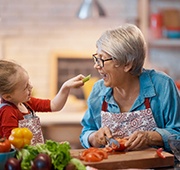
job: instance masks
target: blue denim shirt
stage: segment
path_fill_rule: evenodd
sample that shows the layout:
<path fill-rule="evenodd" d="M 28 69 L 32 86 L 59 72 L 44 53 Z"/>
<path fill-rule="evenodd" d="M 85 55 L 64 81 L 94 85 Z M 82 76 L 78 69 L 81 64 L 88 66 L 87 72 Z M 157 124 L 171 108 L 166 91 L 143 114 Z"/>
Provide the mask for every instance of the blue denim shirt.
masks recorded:
<path fill-rule="evenodd" d="M 154 129 L 162 136 L 164 144 L 164 148 L 166 151 L 170 151 L 170 148 L 168 144 L 168 136 L 171 134 L 180 134 L 180 98 L 176 87 L 173 80 L 165 74 L 154 70 L 145 70 L 145 68 L 139 78 L 140 84 L 140 92 L 132 107 L 129 111 L 144 110 L 145 108 L 144 102 L 145 98 L 149 98 L 150 103 L 153 115 L 158 127 Z M 87 148 L 90 147 L 88 140 L 89 135 L 93 132 L 98 130 L 101 126 L 101 110 L 104 97 L 105 101 L 109 104 L 107 110 L 110 112 L 120 114 L 120 109 L 114 99 L 112 93 L 112 88 L 104 86 L 104 81 L 101 79 L 95 83 L 92 90 L 87 102 L 88 108 L 81 122 L 81 124 L 83 127 L 80 137 L 80 141 L 83 147 Z"/>

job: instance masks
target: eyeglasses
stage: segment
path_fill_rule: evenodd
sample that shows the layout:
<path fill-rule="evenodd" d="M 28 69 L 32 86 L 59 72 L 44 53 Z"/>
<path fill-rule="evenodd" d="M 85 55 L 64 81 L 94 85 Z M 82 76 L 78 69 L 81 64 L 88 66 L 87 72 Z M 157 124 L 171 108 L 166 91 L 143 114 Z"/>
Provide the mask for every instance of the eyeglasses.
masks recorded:
<path fill-rule="evenodd" d="M 97 53 L 92 55 L 94 60 L 94 63 L 101 67 L 104 67 L 104 62 L 109 61 L 114 59 L 112 58 L 104 59 L 96 57 L 98 54 Z"/>

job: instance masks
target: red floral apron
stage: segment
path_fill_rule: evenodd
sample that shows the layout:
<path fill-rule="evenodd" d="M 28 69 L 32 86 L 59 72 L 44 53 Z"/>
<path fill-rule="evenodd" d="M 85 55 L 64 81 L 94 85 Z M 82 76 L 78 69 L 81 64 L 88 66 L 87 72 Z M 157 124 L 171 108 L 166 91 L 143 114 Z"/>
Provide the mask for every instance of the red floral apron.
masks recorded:
<path fill-rule="evenodd" d="M 150 103 L 148 98 L 146 98 L 144 103 L 146 107 L 146 109 L 137 111 L 120 113 L 113 113 L 107 112 L 107 104 L 104 100 L 102 107 L 101 116 L 101 123 L 102 127 L 107 127 L 111 130 L 113 138 L 114 137 L 119 137 L 121 138 L 126 137 L 132 134 L 133 132 L 138 131 L 151 131 L 157 126 L 153 116 L 152 111 L 150 107 Z"/>
<path fill-rule="evenodd" d="M 30 129 L 33 134 L 33 137 L 31 141 L 31 145 L 36 145 L 38 143 L 44 143 L 43 133 L 42 133 L 40 121 L 39 117 L 36 116 L 35 113 L 29 105 L 25 104 L 26 107 L 31 113 L 27 115 L 25 115 L 23 120 L 19 120 L 18 123 L 18 127 L 26 127 Z M 0 106 L 0 108 L 6 105 L 11 105 L 7 103 L 1 103 Z"/>
<path fill-rule="evenodd" d="M 36 145 L 38 143 L 44 143 L 43 133 L 42 133 L 40 121 L 39 117 L 35 115 L 35 113 L 32 109 L 31 107 L 26 104 L 24 105 L 28 108 L 27 109 L 31 111 L 31 113 L 27 115 L 25 115 L 23 120 L 19 120 L 19 127 L 26 127 L 30 129 L 33 134 L 33 137 L 31 141 L 31 145 Z"/>

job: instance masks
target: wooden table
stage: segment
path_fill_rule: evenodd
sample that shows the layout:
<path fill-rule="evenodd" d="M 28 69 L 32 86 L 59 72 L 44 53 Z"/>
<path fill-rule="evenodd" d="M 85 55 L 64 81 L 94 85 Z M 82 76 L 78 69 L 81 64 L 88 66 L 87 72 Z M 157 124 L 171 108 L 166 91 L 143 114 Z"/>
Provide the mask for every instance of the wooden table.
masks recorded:
<path fill-rule="evenodd" d="M 117 152 L 113 153 L 115 154 L 110 154 L 108 157 L 108 159 L 105 159 L 99 162 L 88 162 L 82 161 L 86 166 L 90 166 L 98 169 L 99 170 L 106 170 L 125 169 L 133 168 L 140 169 L 147 169 L 169 167 L 173 167 L 174 165 L 174 155 L 171 154 L 166 152 L 163 152 L 166 158 L 165 159 L 161 158 L 159 158 L 156 154 L 156 149 L 152 148 L 140 151 L 119 152 Z M 78 157 L 79 153 L 84 150 L 81 149 L 77 149 L 75 150 L 71 150 L 71 155 L 74 157 Z"/>

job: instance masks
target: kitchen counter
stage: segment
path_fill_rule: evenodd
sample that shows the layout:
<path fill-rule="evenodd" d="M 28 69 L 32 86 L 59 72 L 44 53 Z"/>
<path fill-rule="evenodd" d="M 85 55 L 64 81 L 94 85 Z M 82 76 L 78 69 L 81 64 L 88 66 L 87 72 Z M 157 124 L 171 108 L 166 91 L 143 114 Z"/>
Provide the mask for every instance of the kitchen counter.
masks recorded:
<path fill-rule="evenodd" d="M 42 127 L 43 126 L 47 125 L 68 124 L 80 124 L 81 119 L 82 119 L 85 112 L 86 111 L 80 111 L 76 112 L 78 111 L 69 112 L 63 111 L 58 111 L 60 112 L 56 112 L 50 113 L 52 112 L 43 113 L 39 112 L 41 113 L 36 113 L 36 114 L 40 119 Z"/>
<path fill-rule="evenodd" d="M 43 135 L 45 140 L 48 139 L 50 139 L 58 142 L 67 141 L 70 143 L 71 147 L 71 148 L 76 149 L 82 148 L 81 144 L 80 143 L 79 138 L 82 128 L 80 122 L 83 116 L 84 112 L 57 112 L 53 113 L 37 113 L 37 114 L 40 118 Z"/>
<path fill-rule="evenodd" d="M 107 169 L 105 170 L 126 169 L 150 169 L 148 170 L 157 169 L 166 169 L 166 170 L 173 167 L 174 165 L 174 155 L 171 154 L 163 151 L 163 153 L 165 157 L 164 159 L 161 158 L 156 155 L 156 149 L 152 148 L 151 148 L 139 151 L 118 152 L 112 153 L 114 154 L 109 154 L 107 159 L 105 159 L 99 162 L 88 162 L 82 161 L 82 162 L 84 165 L 93 167 L 99 169 L 97 170 L 102 170 Z M 79 154 L 84 150 L 80 149 L 74 149 L 76 150 L 71 150 L 71 154 L 73 158 L 74 157 L 79 158 Z"/>

